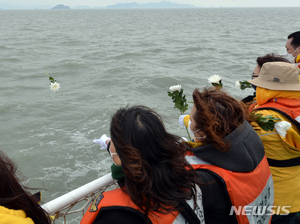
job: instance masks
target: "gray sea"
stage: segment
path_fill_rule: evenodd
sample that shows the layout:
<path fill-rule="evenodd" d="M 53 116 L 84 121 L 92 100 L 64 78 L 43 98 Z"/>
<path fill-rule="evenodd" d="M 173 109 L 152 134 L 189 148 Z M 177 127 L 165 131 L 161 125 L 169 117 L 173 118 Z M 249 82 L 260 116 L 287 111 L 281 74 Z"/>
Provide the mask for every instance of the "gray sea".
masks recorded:
<path fill-rule="evenodd" d="M 0 139 L 1 149 L 14 160 L 23 176 L 24 183 L 30 187 L 43 188 L 43 201 L 47 202 L 110 172 L 111 160 L 106 150 L 102 151 L 92 141 L 105 133 L 109 135 L 109 125 L 112 114 L 118 109 L 127 105 L 145 105 L 155 110 L 162 116 L 168 131 L 181 136 L 186 136 L 185 129 L 178 126 L 179 111 L 174 109 L 174 105 L 167 93 L 171 85 L 181 84 L 188 100 L 192 100 L 191 94 L 195 88 L 202 88 L 209 85 L 207 78 L 216 73 L 222 77 L 225 90 L 238 100 L 254 92 L 249 89 L 243 91 L 235 88 L 235 81 L 250 79 L 258 57 L 270 53 L 284 54 L 287 35 L 300 29 L 300 22 L 295 18 L 300 8 L 200 8 L 198 9 L 98 10 L 0 10 Z M 49 86 L 50 82 L 45 71 L 62 85 L 59 92 L 51 92 Z M 79 223 L 71 220 L 67 223 Z"/>

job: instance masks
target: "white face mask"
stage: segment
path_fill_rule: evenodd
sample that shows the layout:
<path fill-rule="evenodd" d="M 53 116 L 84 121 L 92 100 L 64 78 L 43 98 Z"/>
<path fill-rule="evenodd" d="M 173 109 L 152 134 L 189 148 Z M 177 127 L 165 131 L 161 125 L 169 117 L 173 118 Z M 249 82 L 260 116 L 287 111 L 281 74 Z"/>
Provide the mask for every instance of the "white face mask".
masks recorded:
<path fill-rule="evenodd" d="M 110 150 L 110 148 L 109 148 L 109 152 L 113 162 L 117 167 L 117 165 L 114 161 L 113 156 L 118 154 L 116 153 L 112 153 Z"/>
<path fill-rule="evenodd" d="M 297 55 L 294 57 L 293 54 L 297 51 L 299 47 L 298 46 L 292 54 L 289 54 L 286 50 L 285 54 L 282 55 L 283 57 L 292 63 L 295 63 L 295 58 Z"/>
<path fill-rule="evenodd" d="M 289 62 L 294 63 L 295 58 L 291 55 L 293 54 L 290 54 L 286 52 L 286 53 L 281 56 L 289 61 Z"/>
<path fill-rule="evenodd" d="M 195 134 L 197 132 L 201 130 L 202 129 L 195 130 L 197 131 L 192 131 L 190 127 L 191 121 L 189 121 L 188 128 L 189 133 L 192 139 L 196 140 L 197 139 L 204 139 L 207 137 L 196 137 Z"/>

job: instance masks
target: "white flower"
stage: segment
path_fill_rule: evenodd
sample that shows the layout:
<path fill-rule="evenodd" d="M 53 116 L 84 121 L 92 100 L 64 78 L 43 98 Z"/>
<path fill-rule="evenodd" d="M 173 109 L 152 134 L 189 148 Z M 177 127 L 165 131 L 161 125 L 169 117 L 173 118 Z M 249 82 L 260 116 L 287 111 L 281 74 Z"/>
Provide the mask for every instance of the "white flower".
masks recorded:
<path fill-rule="evenodd" d="M 242 88 L 241 87 L 240 81 L 236 81 L 235 83 L 235 87 L 238 89 Z"/>
<path fill-rule="evenodd" d="M 180 91 L 181 89 L 181 85 L 173 85 L 175 86 L 171 86 L 170 89 L 172 92 L 176 91 Z"/>
<path fill-rule="evenodd" d="M 280 136 L 285 137 L 287 133 L 287 130 L 292 126 L 291 123 L 284 121 L 280 121 L 282 122 L 276 122 L 274 126 L 276 130 Z"/>
<path fill-rule="evenodd" d="M 210 84 L 214 83 L 218 84 L 222 79 L 219 75 L 215 74 L 214 75 L 209 77 L 208 79 L 209 83 L 212 83 Z"/>
<path fill-rule="evenodd" d="M 60 88 L 60 84 L 56 82 L 52 83 L 51 82 L 50 89 L 54 92 L 55 92 L 59 90 Z"/>

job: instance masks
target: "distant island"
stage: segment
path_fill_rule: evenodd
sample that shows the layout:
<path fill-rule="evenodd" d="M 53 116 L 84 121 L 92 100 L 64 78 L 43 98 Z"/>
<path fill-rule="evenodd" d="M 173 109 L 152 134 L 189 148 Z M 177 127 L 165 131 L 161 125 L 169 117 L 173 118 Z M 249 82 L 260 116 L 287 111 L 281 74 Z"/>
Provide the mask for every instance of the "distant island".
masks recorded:
<path fill-rule="evenodd" d="M 152 2 L 150 3 L 140 4 L 135 2 L 129 3 L 121 3 L 107 6 L 106 8 L 111 9 L 117 9 L 142 8 L 195 8 L 197 7 L 193 5 L 185 4 L 174 3 L 167 1 L 161 1 L 157 3 Z"/>
<path fill-rule="evenodd" d="M 68 6 L 66 6 L 62 4 L 60 4 L 56 6 L 50 9 L 72 9 Z"/>
<path fill-rule="evenodd" d="M 164 0 L 163 1 L 157 2 L 152 2 L 143 4 L 135 3 L 137 2 L 125 3 L 121 3 L 113 5 L 109 5 L 105 7 L 101 7 L 97 6 L 92 7 L 85 5 L 78 5 L 74 7 L 71 8 L 76 9 L 134 9 L 155 8 L 195 8 L 197 7 L 193 5 L 185 4 L 174 3 Z M 30 9 L 72 9 L 68 6 L 66 6 L 62 4 L 60 4 L 54 7 L 50 5 L 12 5 L 1 3 L 0 4 L 0 8 L 3 10 L 9 10 Z"/>

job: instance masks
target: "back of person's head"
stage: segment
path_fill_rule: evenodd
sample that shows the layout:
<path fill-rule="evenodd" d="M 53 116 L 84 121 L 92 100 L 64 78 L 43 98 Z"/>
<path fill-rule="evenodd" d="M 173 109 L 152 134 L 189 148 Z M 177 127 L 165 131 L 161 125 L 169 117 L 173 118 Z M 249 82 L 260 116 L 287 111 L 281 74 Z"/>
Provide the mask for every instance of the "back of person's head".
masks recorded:
<path fill-rule="evenodd" d="M 196 174 L 185 169 L 191 167 L 184 158 L 188 146 L 183 143 L 179 142 L 180 138 L 167 132 L 166 131 L 161 118 L 157 113 L 146 107 L 142 106 L 135 106 L 119 109 L 112 118 L 110 132 L 112 141 L 120 158 L 125 176 L 125 183 L 126 191 L 133 201 L 145 211 L 145 214 L 152 210 L 158 211 L 161 208 L 168 209 L 168 206 L 174 209 L 180 200 L 184 200 L 193 195 L 195 181 L 197 181 Z"/>
<path fill-rule="evenodd" d="M 21 183 L 17 176 L 17 171 L 16 167 L 10 158 L 8 157 L 0 150 L 0 205 L 5 207 L 9 209 L 19 210 L 23 210 L 26 214 L 26 216 L 32 219 L 34 223 L 51 223 L 49 218 L 44 211 L 37 202 L 37 201 L 25 188 Z"/>
<path fill-rule="evenodd" d="M 278 61 L 290 63 L 290 61 L 283 57 L 279 55 L 277 55 L 273 53 L 269 54 L 268 54 L 264 56 L 258 57 L 256 61 L 257 63 L 260 67 L 260 68 L 262 67 L 264 63 L 269 62 L 274 62 Z"/>
<path fill-rule="evenodd" d="M 291 42 L 292 47 L 295 49 L 300 46 L 300 31 L 296 31 L 298 32 L 295 32 L 289 35 L 287 39 L 293 38 Z"/>
<path fill-rule="evenodd" d="M 196 108 L 193 118 L 196 123 L 198 129 L 202 130 L 206 134 L 206 139 L 202 142 L 205 144 L 212 144 L 217 150 L 225 152 L 229 150 L 230 146 L 230 142 L 225 141 L 224 138 L 232 132 L 239 126 L 243 123 L 245 119 L 248 119 L 248 112 L 244 106 L 239 102 L 232 97 L 227 94 L 222 90 L 217 90 L 213 87 L 209 88 L 204 88 L 203 91 L 199 91 L 199 89 L 195 89 L 193 93 L 193 97 L 194 105 Z"/>

